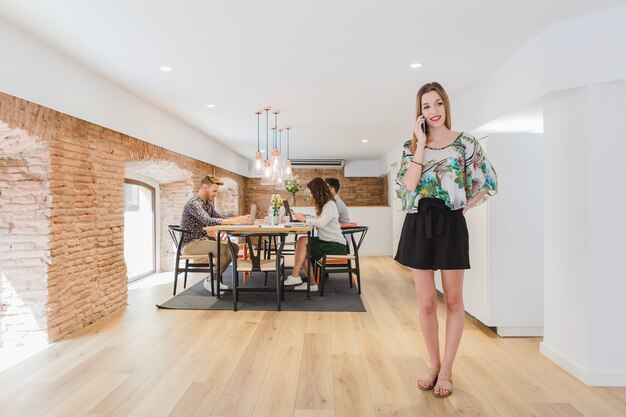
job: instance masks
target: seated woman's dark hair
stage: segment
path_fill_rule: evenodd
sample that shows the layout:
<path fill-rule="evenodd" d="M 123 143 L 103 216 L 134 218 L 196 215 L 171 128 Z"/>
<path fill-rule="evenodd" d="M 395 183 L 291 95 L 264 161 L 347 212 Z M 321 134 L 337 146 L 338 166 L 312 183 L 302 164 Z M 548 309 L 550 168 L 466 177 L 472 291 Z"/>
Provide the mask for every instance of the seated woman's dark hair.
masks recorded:
<path fill-rule="evenodd" d="M 310 191 L 313 198 L 314 204 L 316 210 L 317 216 L 321 214 L 323 206 L 329 201 L 335 201 L 331 194 L 328 184 L 320 177 L 316 177 L 307 184 L 307 187 Z"/>

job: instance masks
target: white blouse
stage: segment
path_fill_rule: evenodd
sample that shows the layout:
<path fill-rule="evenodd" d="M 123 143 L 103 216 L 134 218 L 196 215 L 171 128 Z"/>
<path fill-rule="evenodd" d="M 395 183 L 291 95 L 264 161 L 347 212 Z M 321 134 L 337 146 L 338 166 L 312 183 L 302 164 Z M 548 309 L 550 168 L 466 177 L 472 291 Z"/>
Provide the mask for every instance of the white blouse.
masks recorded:
<path fill-rule="evenodd" d="M 330 242 L 335 242 L 346 245 L 346 241 L 342 233 L 338 219 L 339 217 L 337 205 L 333 200 L 329 201 L 323 206 L 322 211 L 319 216 L 311 216 L 307 217 L 306 223 L 315 226 L 318 230 L 318 236 L 320 240 Z"/>
<path fill-rule="evenodd" d="M 419 200 L 423 198 L 435 198 L 443 200 L 450 209 L 455 210 L 466 207 L 468 201 L 482 191 L 488 191 L 485 195 L 477 204 L 482 204 L 488 197 L 497 194 L 497 176 L 494 169 L 477 140 L 469 134 L 461 133 L 453 143 L 443 148 L 432 148 L 426 147 L 424 153 L 422 173 L 419 184 L 413 192 L 407 190 L 403 178 L 413 158 L 411 151 L 411 139 L 405 143 L 402 158 L 402 163 L 396 181 L 396 189 L 398 197 L 402 199 L 403 209 L 410 213 L 417 212 Z"/>

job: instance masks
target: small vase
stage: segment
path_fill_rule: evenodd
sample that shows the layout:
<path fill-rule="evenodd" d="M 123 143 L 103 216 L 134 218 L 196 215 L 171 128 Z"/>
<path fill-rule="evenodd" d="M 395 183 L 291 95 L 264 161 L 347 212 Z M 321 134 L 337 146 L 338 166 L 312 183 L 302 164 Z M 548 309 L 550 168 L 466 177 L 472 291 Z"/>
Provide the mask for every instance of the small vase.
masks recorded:
<path fill-rule="evenodd" d="M 271 225 L 278 225 L 279 223 L 279 217 L 280 216 L 274 215 L 272 216 L 271 217 Z"/>
<path fill-rule="evenodd" d="M 294 206 L 296 205 L 296 193 L 291 193 L 291 205 Z"/>

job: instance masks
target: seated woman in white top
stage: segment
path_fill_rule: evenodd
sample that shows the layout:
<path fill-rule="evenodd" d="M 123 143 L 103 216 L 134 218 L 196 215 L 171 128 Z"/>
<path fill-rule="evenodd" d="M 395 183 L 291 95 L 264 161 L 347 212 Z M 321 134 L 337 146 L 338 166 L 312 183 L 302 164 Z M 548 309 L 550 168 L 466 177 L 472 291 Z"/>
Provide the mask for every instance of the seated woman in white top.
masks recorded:
<path fill-rule="evenodd" d="M 310 181 L 307 185 L 313 199 L 317 216 L 307 218 L 303 213 L 294 213 L 294 217 L 300 221 L 305 221 L 318 229 L 318 237 L 311 237 L 311 254 L 314 259 L 321 259 L 325 254 L 346 255 L 347 251 L 346 241 L 341 231 L 337 206 L 325 181 L 318 177 Z M 303 266 L 308 267 L 308 276 L 313 277 L 312 268 L 308 265 L 307 254 L 308 237 L 300 237 L 296 244 L 293 273 L 285 280 L 284 285 L 292 285 L 301 284 L 294 288 L 298 290 L 306 290 L 307 286 L 300 277 L 300 271 Z M 315 284 L 310 286 L 311 291 L 317 291 L 319 287 Z"/>

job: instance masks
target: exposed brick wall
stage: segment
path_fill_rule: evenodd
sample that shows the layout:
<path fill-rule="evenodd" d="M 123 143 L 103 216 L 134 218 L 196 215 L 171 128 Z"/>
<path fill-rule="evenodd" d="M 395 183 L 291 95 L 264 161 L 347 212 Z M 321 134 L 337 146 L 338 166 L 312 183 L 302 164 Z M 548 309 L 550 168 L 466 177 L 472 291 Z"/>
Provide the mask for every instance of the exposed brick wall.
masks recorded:
<path fill-rule="evenodd" d="M 0 335 L 0 346 L 18 346 L 47 339 L 47 305 L 48 295 L 47 274 L 50 261 L 50 231 L 51 203 L 49 178 L 50 174 L 50 155 L 45 141 L 22 130 L 9 128 L 7 124 L 0 122 Z"/>
<path fill-rule="evenodd" d="M 388 206 L 387 191 L 387 177 L 344 177 L 344 171 L 337 169 L 296 169 L 294 172 L 303 190 L 297 193 L 297 205 L 301 206 L 312 205 L 306 203 L 304 191 L 307 183 L 312 179 L 319 176 L 323 178 L 332 177 L 337 178 L 340 182 L 340 196 L 347 206 Z M 245 196 L 245 210 L 249 212 L 251 204 L 257 204 L 260 216 L 265 216 L 269 205 L 270 195 L 279 194 L 284 198 L 288 198 L 291 203 L 291 196 L 284 188 L 279 191 L 274 189 L 274 186 L 262 186 L 260 178 L 249 178 L 246 183 Z"/>
<path fill-rule="evenodd" d="M 180 223 L 183 207 L 194 192 L 194 185 L 190 176 L 189 180 L 175 182 L 167 184 L 160 184 L 161 205 L 160 211 L 162 228 L 161 235 L 161 255 L 160 259 L 161 263 L 161 270 L 166 271 L 173 270 L 175 265 L 175 248 L 172 240 L 167 230 L 167 225 L 176 225 Z"/>
<path fill-rule="evenodd" d="M 160 183 L 162 266 L 173 269 L 173 252 L 167 230 L 167 224 L 178 224 L 184 204 L 197 189 L 201 178 L 209 174 L 231 179 L 231 197 L 224 195 L 221 202 L 229 211 L 242 212 L 245 178 L 202 162 L 0 92 L 0 173 L 2 177 L 0 188 L 0 224 L 2 272 L 2 308 L 0 312 L 1 340 L 24 337 L 37 329 L 46 331 L 50 340 L 56 340 L 126 305 L 127 295 L 127 280 L 123 246 L 124 218 L 124 179 L 127 168 L 138 171 Z M 24 317 L 14 318 L 20 314 L 30 314 L 36 318 L 34 325 Z M 163 163 L 167 165 L 169 174 L 164 176 Z"/>

